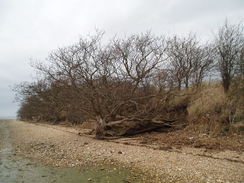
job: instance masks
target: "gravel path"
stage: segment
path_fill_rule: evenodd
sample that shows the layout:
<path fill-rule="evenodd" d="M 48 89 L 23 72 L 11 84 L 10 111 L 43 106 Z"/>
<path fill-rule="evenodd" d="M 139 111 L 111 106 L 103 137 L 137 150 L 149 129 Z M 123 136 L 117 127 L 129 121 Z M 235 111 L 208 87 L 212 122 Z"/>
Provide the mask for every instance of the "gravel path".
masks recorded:
<path fill-rule="evenodd" d="M 125 144 L 98 140 L 89 137 L 77 135 L 75 130 L 72 131 L 70 128 L 61 127 L 55 128 L 51 125 L 39 125 L 12 120 L 8 123 L 17 152 L 24 154 L 28 157 L 39 159 L 46 163 L 61 167 L 69 166 L 68 167 L 80 166 L 86 164 L 103 164 L 101 163 L 117 164 L 134 169 L 138 169 L 146 175 L 144 182 L 216 182 L 237 183 L 244 182 L 244 153 L 230 151 L 221 152 L 209 155 L 198 149 L 184 149 L 181 151 L 174 150 L 169 151 L 165 149 L 161 150 L 155 150 L 151 148 Z"/>

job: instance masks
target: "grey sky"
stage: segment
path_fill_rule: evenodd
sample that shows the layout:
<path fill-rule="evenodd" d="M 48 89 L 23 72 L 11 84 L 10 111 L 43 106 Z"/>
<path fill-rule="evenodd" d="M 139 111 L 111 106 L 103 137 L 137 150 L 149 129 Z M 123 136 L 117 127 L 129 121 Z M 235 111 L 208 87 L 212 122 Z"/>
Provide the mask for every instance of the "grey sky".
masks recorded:
<path fill-rule="evenodd" d="M 239 22 L 244 20 L 244 0 L 0 0 L 0 116 L 14 116 L 17 109 L 17 104 L 13 102 L 14 96 L 9 87 L 21 81 L 30 81 L 33 75 L 32 70 L 29 65 L 30 59 L 39 60 L 44 60 L 50 51 L 59 47 L 67 45 L 77 40 L 79 36 L 94 32 L 95 28 L 105 30 L 107 38 L 115 35 L 122 36 L 134 33 L 144 32 L 150 30 L 152 33 L 169 35 L 174 34 L 185 34 L 191 31 L 196 33 L 203 40 L 209 39 L 215 30 L 223 23 L 226 18 L 233 23 Z"/>

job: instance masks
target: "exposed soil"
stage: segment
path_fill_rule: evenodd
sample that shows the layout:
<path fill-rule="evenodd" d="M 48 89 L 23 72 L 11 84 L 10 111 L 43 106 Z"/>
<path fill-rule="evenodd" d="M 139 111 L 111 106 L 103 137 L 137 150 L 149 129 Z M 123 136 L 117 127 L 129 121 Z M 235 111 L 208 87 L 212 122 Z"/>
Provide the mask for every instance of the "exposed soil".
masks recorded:
<path fill-rule="evenodd" d="M 244 178 L 243 174 L 244 170 L 244 163 L 243 142 L 239 135 L 230 139 L 230 143 L 226 140 L 220 141 L 218 136 L 215 141 L 211 142 L 206 134 L 190 136 L 181 132 L 156 133 L 150 133 L 127 138 L 115 139 L 103 141 L 92 138 L 92 135 L 87 135 L 89 130 L 86 130 L 69 127 L 48 125 L 49 124 L 34 124 L 17 121 L 9 121 L 8 125 L 15 143 L 17 153 L 23 154 L 27 157 L 41 160 L 43 162 L 60 167 L 77 167 L 87 165 L 96 165 L 99 167 L 106 165 L 120 165 L 120 167 L 130 168 L 130 170 L 135 172 L 135 178 L 139 171 L 139 176 L 143 179 L 141 182 L 229 182 L 242 182 Z M 238 140 L 235 145 L 231 144 L 232 139 Z M 214 144 L 211 149 L 209 144 Z"/>
<path fill-rule="evenodd" d="M 222 151 L 229 150 L 233 151 L 242 152 L 244 151 L 244 136 L 240 134 L 224 135 L 215 135 L 217 136 L 209 135 L 204 133 L 200 134 L 196 132 L 195 133 L 190 130 L 185 129 L 183 130 L 171 131 L 163 133 L 157 132 L 153 132 L 135 136 L 140 144 L 144 144 L 153 145 L 158 148 L 165 147 L 174 147 L 179 149 L 180 148 L 188 147 L 195 148 L 204 148 L 206 152 L 207 151 Z"/>
<path fill-rule="evenodd" d="M 188 127 L 183 129 L 177 130 L 173 130 L 169 128 L 163 129 L 158 131 L 154 131 L 140 134 L 131 136 L 126 138 L 121 139 L 130 139 L 128 143 L 135 145 L 141 146 L 142 145 L 157 149 L 162 148 L 171 148 L 173 147 L 179 149 L 187 147 L 190 148 L 200 148 L 210 152 L 226 151 L 227 150 L 239 152 L 244 152 L 244 132 L 234 133 L 230 133 L 226 134 L 224 133 L 216 135 L 204 133 L 199 133 L 199 131 L 194 131 L 193 127 Z M 74 130 L 74 133 L 78 133 L 92 137 L 95 137 L 92 135 L 95 130 L 92 130 L 94 126 L 94 122 L 85 122 L 80 125 L 75 125 L 73 126 L 68 123 L 63 122 L 57 125 L 53 126 L 54 128 L 65 127 L 70 131 Z M 36 124 L 43 125 L 49 125 L 50 123 L 41 122 Z M 116 140 L 117 143 L 121 140 Z"/>

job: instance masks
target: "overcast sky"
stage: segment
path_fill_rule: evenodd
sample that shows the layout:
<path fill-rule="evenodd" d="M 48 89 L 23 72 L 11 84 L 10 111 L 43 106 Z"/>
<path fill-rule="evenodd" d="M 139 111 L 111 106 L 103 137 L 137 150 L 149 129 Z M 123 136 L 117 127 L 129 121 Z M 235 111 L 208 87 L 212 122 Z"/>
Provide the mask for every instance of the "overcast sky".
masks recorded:
<path fill-rule="evenodd" d="M 84 36 L 93 32 L 97 28 L 105 31 L 107 39 L 115 35 L 120 36 L 143 32 L 150 30 L 153 34 L 164 34 L 168 35 L 177 34 L 185 34 L 189 32 L 194 32 L 203 40 L 210 39 L 216 29 L 224 22 L 226 18 L 233 23 L 239 22 L 244 20 L 244 0 L 0 0 L 0 116 L 15 116 L 18 107 L 17 103 L 13 103 L 14 95 L 11 91 L 11 86 L 22 81 L 30 81 L 34 75 L 30 66 L 29 67 L 30 60 L 44 60 L 49 52 L 59 47 L 64 46 L 76 41 L 80 36 Z"/>

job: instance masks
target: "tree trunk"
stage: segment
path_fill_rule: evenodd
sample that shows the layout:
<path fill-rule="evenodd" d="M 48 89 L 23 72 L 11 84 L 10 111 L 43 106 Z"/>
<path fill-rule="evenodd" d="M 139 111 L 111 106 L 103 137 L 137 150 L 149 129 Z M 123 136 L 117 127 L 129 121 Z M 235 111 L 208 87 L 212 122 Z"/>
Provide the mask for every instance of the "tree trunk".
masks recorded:
<path fill-rule="evenodd" d="M 96 119 L 96 125 L 97 123 L 95 130 L 96 138 L 103 138 L 104 136 L 104 130 L 106 123 L 102 117 L 101 116 L 97 116 Z"/>
<path fill-rule="evenodd" d="M 129 117 L 125 117 L 122 119 L 115 121 L 106 123 L 100 119 L 99 118 L 100 122 L 98 120 L 98 125 L 96 129 L 96 137 L 99 138 L 114 137 L 127 136 L 134 135 L 140 133 L 147 132 L 164 128 L 178 128 L 183 126 L 186 124 L 187 110 L 187 106 L 185 105 L 180 105 L 167 109 L 166 109 L 159 115 L 152 118 L 153 117 Z"/>
<path fill-rule="evenodd" d="M 225 93 L 227 93 L 229 89 L 230 85 L 230 77 L 227 73 L 226 76 L 222 78 L 222 82 Z"/>

